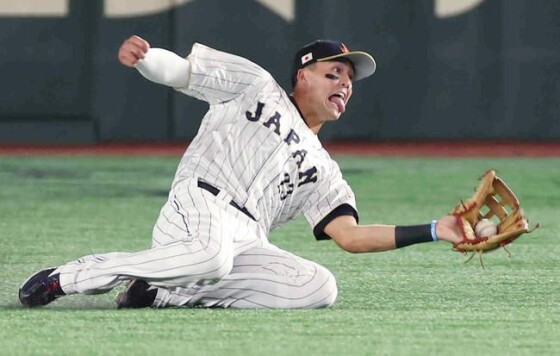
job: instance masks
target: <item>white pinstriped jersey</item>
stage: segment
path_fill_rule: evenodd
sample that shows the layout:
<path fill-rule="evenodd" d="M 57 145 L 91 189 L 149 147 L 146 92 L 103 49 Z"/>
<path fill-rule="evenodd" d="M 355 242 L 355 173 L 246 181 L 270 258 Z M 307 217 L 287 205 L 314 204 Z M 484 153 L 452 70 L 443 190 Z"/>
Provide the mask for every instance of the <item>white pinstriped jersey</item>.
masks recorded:
<path fill-rule="evenodd" d="M 168 199 L 162 208 L 153 229 L 151 249 L 134 252 L 116 252 L 86 256 L 58 267 L 54 273 L 60 275 L 60 285 L 64 293 L 97 294 L 107 292 L 127 279 L 144 280 L 157 291 L 152 307 L 188 306 L 250 308 L 317 308 L 333 305 L 337 295 L 336 281 L 332 273 L 322 266 L 279 249 L 266 240 L 269 230 L 303 212 L 311 225 L 317 238 L 326 238 L 322 227 L 334 217 L 347 214 L 356 215 L 354 194 L 343 179 L 339 168 L 322 147 L 316 136 L 307 126 L 289 97 L 265 70 L 245 59 L 195 44 L 190 55 L 190 76 L 188 86 L 177 90 L 208 102 L 211 107 L 203 119 L 198 134 L 187 149 L 178 167 Z"/>
<path fill-rule="evenodd" d="M 177 184 L 187 177 L 200 179 L 231 194 L 238 205 L 246 208 L 266 231 L 294 218 L 303 212 L 311 227 L 316 227 L 328 214 L 341 205 L 351 206 L 352 214 L 357 215 L 354 194 L 342 176 L 338 166 L 324 149 L 317 137 L 306 125 L 298 110 L 289 97 L 267 71 L 247 59 L 212 49 L 200 44 L 195 44 L 188 58 L 191 64 L 191 76 L 188 87 L 175 89 L 209 103 L 210 107 L 201 124 L 199 131 L 185 153 L 177 170 L 173 185 Z"/>

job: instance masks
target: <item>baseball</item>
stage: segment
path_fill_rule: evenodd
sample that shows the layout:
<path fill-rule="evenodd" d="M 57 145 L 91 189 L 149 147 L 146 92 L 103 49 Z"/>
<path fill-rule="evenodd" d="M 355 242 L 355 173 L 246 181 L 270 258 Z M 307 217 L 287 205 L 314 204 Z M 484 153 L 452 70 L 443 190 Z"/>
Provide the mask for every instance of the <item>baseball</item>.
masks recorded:
<path fill-rule="evenodd" d="M 497 227 L 496 223 L 491 220 L 486 219 L 482 219 L 476 224 L 475 229 L 475 233 L 477 237 L 487 237 L 498 234 L 497 233 Z"/>

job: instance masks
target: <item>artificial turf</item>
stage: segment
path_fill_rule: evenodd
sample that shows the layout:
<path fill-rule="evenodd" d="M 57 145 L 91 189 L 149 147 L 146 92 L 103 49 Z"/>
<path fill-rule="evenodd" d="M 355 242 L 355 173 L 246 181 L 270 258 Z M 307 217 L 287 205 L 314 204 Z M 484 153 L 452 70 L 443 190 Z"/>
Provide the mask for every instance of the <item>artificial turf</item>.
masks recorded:
<path fill-rule="evenodd" d="M 339 295 L 336 305 L 328 309 L 312 310 L 143 309 L 139 310 L 117 310 L 112 301 L 122 286 L 104 295 L 64 297 L 43 308 L 28 309 L 20 306 L 16 295 L 20 284 L 36 270 L 57 265 L 91 253 L 149 249 L 152 226 L 165 199 L 178 161 L 178 157 L 0 156 L 0 337 L 1 353 L 8 355 L 57 354 L 104 355 L 108 354 L 279 355 L 552 355 L 560 350 L 560 254 L 558 232 L 560 228 L 560 158 L 427 158 L 335 157 L 356 194 L 361 223 L 413 224 L 428 222 L 447 213 L 460 199 L 468 198 L 477 184 L 477 179 L 487 168 L 495 168 L 518 195 L 532 224 L 540 221 L 541 228 L 509 245 L 510 257 L 499 249 L 484 256 L 486 269 L 482 269 L 476 258 L 465 265 L 466 256 L 453 251 L 446 242 L 417 245 L 384 253 L 353 255 L 342 251 L 332 242 L 316 242 L 306 221 L 302 217 L 273 232 L 269 241 L 285 249 L 326 266 L 337 276 Z"/>

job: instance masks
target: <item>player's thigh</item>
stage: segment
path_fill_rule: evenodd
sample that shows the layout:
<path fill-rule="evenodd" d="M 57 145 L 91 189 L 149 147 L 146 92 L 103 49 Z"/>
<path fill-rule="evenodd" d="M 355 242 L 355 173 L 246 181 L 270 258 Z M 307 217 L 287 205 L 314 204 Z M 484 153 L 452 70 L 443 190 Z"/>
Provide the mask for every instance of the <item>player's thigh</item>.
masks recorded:
<path fill-rule="evenodd" d="M 202 246 L 207 246 L 220 245 L 224 232 L 222 228 L 222 222 L 224 213 L 222 208 L 217 203 L 209 193 L 199 188 L 194 180 L 186 180 L 173 188 L 169 194 L 168 199 L 160 211 L 152 232 L 152 246 L 154 247 L 182 241 L 187 243 L 197 239 Z"/>
<path fill-rule="evenodd" d="M 196 238 L 202 245 L 218 249 L 231 251 L 232 257 L 242 251 L 254 246 L 262 244 L 261 240 L 266 239 L 257 223 L 230 204 L 231 198 L 223 194 L 216 196 L 209 192 L 198 187 L 196 179 L 184 182 L 172 189 L 167 201 L 162 208 L 153 229 L 152 242 L 153 247 L 181 241 L 189 242 Z"/>

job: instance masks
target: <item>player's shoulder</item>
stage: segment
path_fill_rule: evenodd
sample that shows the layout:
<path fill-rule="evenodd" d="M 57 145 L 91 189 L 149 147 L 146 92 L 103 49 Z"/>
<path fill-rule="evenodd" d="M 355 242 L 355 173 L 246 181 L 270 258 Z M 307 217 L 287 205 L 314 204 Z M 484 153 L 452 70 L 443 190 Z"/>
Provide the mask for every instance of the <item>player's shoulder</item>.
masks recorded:
<path fill-rule="evenodd" d="M 256 63 L 245 57 L 208 46 L 197 42 L 193 44 L 191 51 L 188 57 L 195 60 L 202 60 L 214 62 L 226 67 L 230 67 L 239 71 L 256 72 L 264 76 L 271 76 L 268 71 Z"/>

